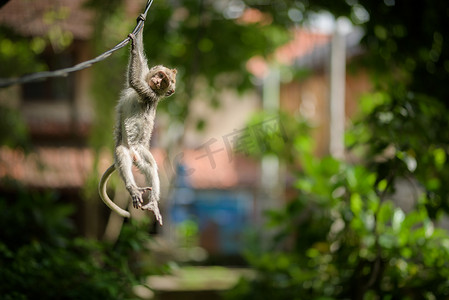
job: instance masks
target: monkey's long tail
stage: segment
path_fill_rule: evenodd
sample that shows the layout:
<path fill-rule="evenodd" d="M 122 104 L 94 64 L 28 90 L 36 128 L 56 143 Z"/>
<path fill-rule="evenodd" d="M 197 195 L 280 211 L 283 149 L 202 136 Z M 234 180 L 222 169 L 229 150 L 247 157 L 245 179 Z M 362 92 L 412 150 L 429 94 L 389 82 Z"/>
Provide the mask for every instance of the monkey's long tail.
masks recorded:
<path fill-rule="evenodd" d="M 114 164 L 112 164 L 105 172 L 102 176 L 99 185 L 99 193 L 101 198 L 106 205 L 112 210 L 118 214 L 123 217 L 128 218 L 130 217 L 130 213 L 127 211 L 123 209 L 118 206 L 108 197 L 106 188 L 109 179 L 112 174 L 116 169 Z"/>

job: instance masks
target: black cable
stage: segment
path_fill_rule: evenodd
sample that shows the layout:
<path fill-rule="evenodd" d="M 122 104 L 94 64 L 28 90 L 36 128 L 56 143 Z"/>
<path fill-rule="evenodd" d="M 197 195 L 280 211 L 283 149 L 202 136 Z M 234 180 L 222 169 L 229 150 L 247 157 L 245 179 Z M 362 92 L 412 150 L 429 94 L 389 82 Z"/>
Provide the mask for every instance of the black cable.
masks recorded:
<path fill-rule="evenodd" d="M 16 84 L 21 84 L 33 81 L 36 81 L 52 77 L 65 77 L 70 73 L 74 72 L 90 67 L 91 65 L 101 61 L 108 57 L 114 52 L 122 48 L 128 44 L 131 38 L 128 37 L 116 45 L 111 49 L 103 53 L 92 59 L 75 65 L 71 67 L 61 69 L 52 71 L 46 71 L 34 73 L 26 75 L 16 78 L 0 78 L 0 88 L 10 86 Z M 146 7 L 144 11 L 137 19 L 137 24 L 132 32 L 133 34 L 137 34 L 141 29 L 145 20 L 147 14 L 154 0 L 148 0 Z"/>

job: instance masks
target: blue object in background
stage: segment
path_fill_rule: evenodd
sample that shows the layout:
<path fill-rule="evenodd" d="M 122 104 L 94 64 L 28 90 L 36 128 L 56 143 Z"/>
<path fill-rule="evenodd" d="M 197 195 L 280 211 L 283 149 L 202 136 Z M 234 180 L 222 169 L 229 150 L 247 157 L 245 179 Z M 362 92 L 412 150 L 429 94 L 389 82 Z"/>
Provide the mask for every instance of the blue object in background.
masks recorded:
<path fill-rule="evenodd" d="M 217 244 L 215 249 L 222 254 L 237 254 L 242 250 L 243 242 L 243 232 L 248 228 L 252 198 L 250 193 L 243 191 L 214 190 L 212 191 L 197 191 L 193 205 L 193 212 L 199 224 L 200 236 L 210 232 L 209 236 L 217 235 L 213 238 Z M 205 237 L 203 236 L 203 242 Z"/>
<path fill-rule="evenodd" d="M 248 227 L 250 223 L 250 217 L 253 198 L 251 192 L 243 190 L 194 190 L 191 186 L 186 175 L 186 168 L 181 163 L 177 167 L 177 176 L 172 196 L 172 205 L 170 208 L 171 219 L 174 225 L 182 223 L 188 220 L 194 221 L 198 224 L 200 245 L 211 253 L 229 255 L 237 254 L 242 250 L 243 242 L 243 233 Z"/>

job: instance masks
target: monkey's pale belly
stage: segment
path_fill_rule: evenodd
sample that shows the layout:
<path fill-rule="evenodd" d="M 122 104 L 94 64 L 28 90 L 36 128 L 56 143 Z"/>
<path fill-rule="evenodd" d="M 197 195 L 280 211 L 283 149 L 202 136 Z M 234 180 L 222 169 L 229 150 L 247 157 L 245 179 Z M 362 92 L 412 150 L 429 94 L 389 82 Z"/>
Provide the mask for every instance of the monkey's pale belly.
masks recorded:
<path fill-rule="evenodd" d="M 150 127 L 151 124 L 147 124 L 146 126 L 142 124 L 143 125 L 135 125 L 130 127 L 132 128 L 128 128 L 126 129 L 123 135 L 124 140 L 125 138 L 125 143 L 130 146 L 137 145 L 143 145 L 147 147 L 149 147 L 149 143 L 151 138 L 152 130 Z"/>

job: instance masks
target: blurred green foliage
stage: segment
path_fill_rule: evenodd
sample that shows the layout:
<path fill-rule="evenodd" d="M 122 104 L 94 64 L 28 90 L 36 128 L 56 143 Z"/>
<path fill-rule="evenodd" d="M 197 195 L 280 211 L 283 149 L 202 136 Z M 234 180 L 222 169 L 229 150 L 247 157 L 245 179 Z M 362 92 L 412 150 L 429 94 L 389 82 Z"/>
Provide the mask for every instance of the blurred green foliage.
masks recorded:
<path fill-rule="evenodd" d="M 177 238 L 177 244 L 181 247 L 189 248 L 198 247 L 199 241 L 199 230 L 198 225 L 195 221 L 191 220 L 187 220 L 183 222 L 180 222 L 182 223 L 176 225 L 175 232 L 175 234 Z"/>
<path fill-rule="evenodd" d="M 428 194 L 424 189 L 416 189 L 416 197 L 407 200 L 415 203 L 411 211 L 405 211 L 393 202 L 395 176 L 385 178 L 361 164 L 348 164 L 331 157 L 317 158 L 313 153 L 313 143 L 305 128 L 301 131 L 285 130 L 289 140 L 284 140 L 282 148 L 275 144 L 280 143 L 273 138 L 272 131 L 267 131 L 264 137 L 268 151 L 264 155 L 277 155 L 281 161 L 288 163 L 287 167 L 295 178 L 294 187 L 297 195 L 282 209 L 267 212 L 268 222 L 258 238 L 246 252 L 246 257 L 250 265 L 258 271 L 256 278 L 252 280 L 244 279 L 226 295 L 231 299 L 442 299 L 449 296 L 449 285 L 447 281 L 449 262 L 449 232 L 437 227 L 427 210 Z M 304 123 L 291 117 L 280 117 L 280 122 L 284 128 L 302 127 Z M 443 162 L 445 157 L 438 150 L 436 161 Z M 266 114 L 254 117 L 256 125 Z M 291 155 L 285 153 L 285 148 L 294 151 Z M 268 239 L 265 232 L 275 232 Z"/>
<path fill-rule="evenodd" d="M 0 70 L 0 77 L 9 77 L 22 75 L 26 73 L 41 71 L 45 70 L 46 66 L 35 57 L 42 52 L 43 44 L 44 43 L 42 38 L 27 39 L 16 35 L 11 30 L 0 27 L 0 64 L 2 67 Z"/>
<path fill-rule="evenodd" d="M 28 130 L 24 121 L 21 114 L 16 109 L 0 104 L 0 126 L 4 131 L 0 136 L 0 144 L 9 147 L 21 147 L 22 149 L 29 150 L 31 149 L 31 145 L 29 139 L 29 135 Z"/>
<path fill-rule="evenodd" d="M 140 261 L 141 256 L 147 251 L 149 237 L 147 231 L 149 224 L 132 222 L 125 225 L 116 244 L 112 245 L 108 243 L 76 237 L 70 216 L 74 208 L 70 205 L 61 203 L 55 194 L 47 192 L 30 192 L 19 188 L 20 193 L 13 201 L 6 196 L 0 196 L 0 225 L 2 229 L 0 233 L 0 290 L 2 299 L 126 299 L 133 298 L 132 287 L 140 282 L 150 273 L 149 260 Z"/>
<path fill-rule="evenodd" d="M 360 163 L 349 164 L 329 157 L 317 158 L 312 155 L 309 142 L 299 141 L 310 139 L 306 134 L 289 135 L 283 146 L 271 146 L 269 153 L 286 162 L 296 181 L 294 188 L 297 194 L 283 209 L 269 212 L 268 228 L 277 232 L 272 238 L 262 239 L 256 245 L 269 245 L 266 249 L 252 246 L 246 256 L 250 264 L 259 271 L 256 280 L 243 280 L 229 295 L 229 299 L 446 299 L 449 295 L 447 267 L 449 233 L 435 225 L 437 220 L 448 212 L 449 190 L 445 181 L 449 178 L 447 162 L 449 139 L 448 109 L 449 49 L 445 38 L 449 33 L 449 11 L 445 2 L 391 1 L 360 0 L 356 1 L 277 1 L 276 5 L 265 5 L 253 0 L 254 5 L 276 17 L 278 8 L 283 7 L 284 15 L 276 20 L 292 24 L 288 8 L 301 10 L 304 17 L 312 11 L 327 10 L 338 16 L 346 16 L 354 23 L 364 29 L 363 43 L 365 52 L 356 63 L 368 68 L 374 83 L 374 91 L 361 98 L 361 116 L 346 135 L 347 147 Z M 410 211 L 404 211 L 392 201 L 399 180 L 409 181 L 414 191 L 406 200 L 411 204 Z M 287 156 L 283 149 L 294 149 L 295 155 Z M 269 146 L 273 140 L 268 133 L 264 140 Z M 261 156 L 265 153 L 252 153 Z"/>
<path fill-rule="evenodd" d="M 436 217 L 440 211 L 449 212 L 449 188 L 444 182 L 449 176 L 449 171 L 447 158 L 449 138 L 447 132 L 449 125 L 445 105 L 433 98 L 422 95 L 402 98 L 399 92 L 391 91 L 391 93 L 379 92 L 365 96 L 361 102 L 366 111 L 364 118 L 355 123 L 353 130 L 347 134 L 347 141 L 349 148 L 365 157 L 371 158 L 368 165 L 370 169 L 376 172 L 379 180 L 390 178 L 409 178 L 417 179 L 427 192 L 425 205 L 432 218 Z M 378 103 L 376 106 L 368 103 Z"/>

